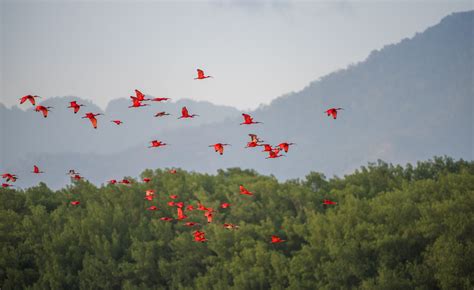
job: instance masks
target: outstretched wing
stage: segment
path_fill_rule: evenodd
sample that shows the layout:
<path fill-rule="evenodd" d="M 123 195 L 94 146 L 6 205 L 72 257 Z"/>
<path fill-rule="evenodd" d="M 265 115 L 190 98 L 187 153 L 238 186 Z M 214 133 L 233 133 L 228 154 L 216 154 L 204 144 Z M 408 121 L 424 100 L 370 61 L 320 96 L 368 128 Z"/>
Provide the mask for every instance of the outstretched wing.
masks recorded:
<path fill-rule="evenodd" d="M 182 116 L 189 116 L 189 115 L 188 111 L 186 107 L 183 107 L 182 110 Z"/>
<path fill-rule="evenodd" d="M 199 78 L 203 78 L 204 76 L 204 71 L 200 69 L 197 69 L 198 77 Z"/>
<path fill-rule="evenodd" d="M 143 93 L 138 90 L 135 90 L 135 92 L 137 99 L 141 101 L 144 100 L 145 96 Z"/>

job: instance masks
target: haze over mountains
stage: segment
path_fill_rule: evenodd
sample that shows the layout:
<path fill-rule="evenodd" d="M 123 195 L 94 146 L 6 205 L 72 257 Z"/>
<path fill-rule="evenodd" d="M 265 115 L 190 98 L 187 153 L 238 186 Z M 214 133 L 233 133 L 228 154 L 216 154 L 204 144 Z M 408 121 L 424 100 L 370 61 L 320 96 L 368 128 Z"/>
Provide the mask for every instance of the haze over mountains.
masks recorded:
<path fill-rule="evenodd" d="M 29 186 L 44 180 L 50 187 L 59 187 L 69 181 L 65 173 L 70 168 L 77 169 L 86 179 L 99 184 L 111 178 L 120 178 L 125 175 L 135 176 L 147 168 L 179 167 L 186 169 L 212 173 L 221 168 L 236 167 L 249 168 L 284 179 L 302 177 L 310 171 L 341 175 L 355 169 L 358 165 L 379 159 L 395 163 L 404 163 L 429 158 L 435 155 L 448 155 L 455 158 L 473 159 L 473 145 L 474 50 L 473 43 L 474 11 L 448 15 L 440 23 L 413 37 L 372 52 L 365 61 L 328 75 L 310 84 L 301 91 L 285 95 L 251 113 L 255 120 L 265 122 L 259 125 L 240 126 L 241 112 L 233 108 L 213 105 L 209 103 L 181 100 L 175 103 L 158 103 L 146 108 L 129 109 L 130 100 L 122 99 L 109 103 L 104 116 L 99 116 L 99 129 L 93 130 L 88 120 L 79 118 L 87 111 L 101 112 L 100 108 L 89 102 L 80 100 L 87 105 L 77 116 L 66 108 L 71 97 L 46 99 L 43 104 L 55 107 L 47 120 L 31 109 L 24 111 L 14 107 L 10 109 L 0 105 L 1 131 L 0 154 L 0 172 L 9 171 L 20 175 L 18 186 Z M 284 158 L 268 161 L 260 148 L 244 149 L 249 133 L 256 133 L 264 140 L 274 145 L 284 141 L 297 143 Z M 201 116 L 190 120 L 175 120 L 183 105 Z M 208 145 L 216 142 L 231 143 L 222 156 L 217 155 Z M 328 117 L 322 112 L 331 107 L 344 107 L 337 120 Z M 147 149 L 149 140 L 162 140 L 172 145 L 162 148 Z M 34 164 L 38 164 L 46 173 L 40 176 L 29 174 Z M 175 115 L 157 119 L 152 115 L 159 111 L 167 111 Z M 120 119 L 125 122 L 121 127 L 111 123 L 111 119 Z M 211 84 L 218 78 L 207 80 Z"/>

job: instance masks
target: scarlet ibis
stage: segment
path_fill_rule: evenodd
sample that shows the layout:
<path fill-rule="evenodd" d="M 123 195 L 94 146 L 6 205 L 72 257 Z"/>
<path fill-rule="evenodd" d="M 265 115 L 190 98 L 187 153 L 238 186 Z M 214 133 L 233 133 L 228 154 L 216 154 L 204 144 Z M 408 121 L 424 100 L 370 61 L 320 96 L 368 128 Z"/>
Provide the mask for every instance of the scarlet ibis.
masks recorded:
<path fill-rule="evenodd" d="M 271 237 L 271 243 L 279 243 L 284 242 L 287 240 L 282 240 L 280 237 L 273 235 Z"/>
<path fill-rule="evenodd" d="M 152 195 L 148 196 L 145 196 L 144 199 L 150 201 L 152 201 L 154 198 L 154 196 Z"/>
<path fill-rule="evenodd" d="M 208 78 L 212 78 L 212 76 L 205 76 L 204 71 L 200 69 L 197 69 L 197 74 L 198 74 L 197 78 L 193 78 L 196 80 L 196 79 L 200 80 Z"/>
<path fill-rule="evenodd" d="M 82 104 L 78 104 L 77 101 L 71 101 L 69 106 L 66 108 L 72 108 L 75 115 L 79 111 L 81 106 L 86 106 Z"/>
<path fill-rule="evenodd" d="M 155 193 L 155 191 L 150 189 L 151 190 L 146 190 L 146 196 L 153 196 Z"/>
<path fill-rule="evenodd" d="M 260 145 L 256 142 L 248 142 L 246 147 L 244 148 L 253 148 L 258 146 L 262 146 Z"/>
<path fill-rule="evenodd" d="M 221 208 L 226 209 L 230 207 L 230 204 L 228 203 L 222 203 L 221 206 Z"/>
<path fill-rule="evenodd" d="M 242 125 L 247 125 L 256 124 L 263 123 L 261 122 L 254 122 L 252 117 L 250 115 L 243 113 L 242 112 L 243 119 L 244 117 L 244 122 L 239 124 Z"/>
<path fill-rule="evenodd" d="M 327 116 L 331 116 L 332 114 L 333 119 L 337 119 L 337 115 L 339 110 L 343 110 L 343 108 L 331 108 L 324 112 L 327 113 Z"/>
<path fill-rule="evenodd" d="M 117 180 L 113 179 L 111 180 L 109 180 L 108 183 L 111 184 L 116 184 L 117 182 Z"/>
<path fill-rule="evenodd" d="M 280 150 L 281 149 L 275 148 L 277 149 L 273 149 L 273 150 L 268 152 L 269 154 L 269 156 L 265 158 L 267 159 L 273 159 L 285 156 L 286 155 L 279 154 Z"/>
<path fill-rule="evenodd" d="M 207 218 L 207 222 L 210 223 L 212 222 L 213 218 L 213 211 L 212 209 L 208 209 L 207 212 L 206 210 L 204 214 Z"/>
<path fill-rule="evenodd" d="M 51 111 L 50 109 L 54 107 L 47 106 L 47 107 L 39 105 L 37 107 L 36 105 L 35 111 L 38 112 L 42 112 L 42 113 L 45 119 L 48 115 L 49 114 L 47 113 Z"/>
<path fill-rule="evenodd" d="M 32 172 L 32 173 L 37 174 L 45 173 L 42 171 L 40 171 L 38 166 L 36 165 L 35 164 Z"/>
<path fill-rule="evenodd" d="M 76 206 L 80 204 L 80 202 L 78 201 L 71 201 L 70 204 L 74 206 Z"/>
<path fill-rule="evenodd" d="M 179 202 L 175 203 L 175 206 L 179 208 L 183 208 L 184 207 L 184 203 L 182 202 Z"/>
<path fill-rule="evenodd" d="M 177 210 L 178 220 L 182 220 L 188 217 L 185 215 L 184 215 L 182 208 L 178 207 Z"/>
<path fill-rule="evenodd" d="M 324 199 L 322 204 L 325 205 L 334 205 L 338 203 L 327 199 Z"/>
<path fill-rule="evenodd" d="M 148 183 L 152 180 L 149 178 L 143 178 L 142 181 L 146 183 Z"/>
<path fill-rule="evenodd" d="M 146 209 L 150 211 L 154 211 L 158 210 L 157 206 L 151 206 Z"/>
<path fill-rule="evenodd" d="M 127 185 L 131 184 L 131 182 L 127 179 L 124 178 L 123 180 L 119 182 L 119 183 Z"/>
<path fill-rule="evenodd" d="M 271 145 L 267 144 L 263 144 L 260 146 L 264 146 L 264 150 L 261 152 L 269 152 L 273 151 L 273 149 Z"/>
<path fill-rule="evenodd" d="M 160 220 L 165 221 L 172 221 L 173 219 L 174 218 L 167 217 L 164 217 L 160 218 Z"/>
<path fill-rule="evenodd" d="M 36 104 L 35 98 L 41 98 L 40 96 L 32 95 L 27 95 L 20 98 L 20 104 L 22 104 L 28 100 L 34 107 Z"/>
<path fill-rule="evenodd" d="M 112 120 L 111 122 L 115 123 L 116 125 L 120 125 L 124 123 L 120 120 Z"/>
<path fill-rule="evenodd" d="M 151 99 L 145 99 L 145 95 L 141 92 L 139 90 L 135 89 L 136 99 L 141 102 L 142 101 L 147 101 Z"/>
<path fill-rule="evenodd" d="M 2 173 L 2 178 L 7 180 L 5 181 L 7 182 L 15 182 L 18 178 L 15 174 L 5 173 L 3 175 Z"/>
<path fill-rule="evenodd" d="M 130 98 L 132 99 L 132 105 L 128 107 L 130 108 L 134 108 L 146 106 L 149 106 L 149 104 L 142 104 L 142 101 L 139 100 L 135 97 L 131 96 Z"/>
<path fill-rule="evenodd" d="M 170 206 L 175 206 L 175 202 L 173 201 L 171 201 L 167 203 L 169 207 Z"/>
<path fill-rule="evenodd" d="M 186 210 L 191 211 L 195 210 L 194 209 L 194 206 L 192 205 L 188 205 L 186 208 Z"/>
<path fill-rule="evenodd" d="M 76 175 L 71 176 L 71 178 L 77 181 L 81 180 L 83 178 L 78 174 L 74 174 Z"/>
<path fill-rule="evenodd" d="M 240 226 L 233 224 L 229 223 L 225 223 L 223 224 L 224 228 L 231 230 L 238 229 L 239 227 Z"/>
<path fill-rule="evenodd" d="M 277 145 L 280 149 L 285 151 L 285 153 L 287 153 L 289 149 L 289 146 L 292 145 L 297 145 L 294 143 L 290 143 L 284 142 L 282 143 L 281 143 Z"/>
<path fill-rule="evenodd" d="M 262 140 L 258 138 L 259 137 L 255 134 L 247 134 L 250 136 L 251 140 L 251 142 L 259 143 L 266 142 Z"/>
<path fill-rule="evenodd" d="M 96 117 L 100 115 L 104 115 L 101 113 L 95 114 L 90 112 L 89 113 L 85 113 L 87 114 L 81 118 L 85 119 L 83 118 L 88 118 L 90 121 L 94 129 L 97 129 L 97 121 Z"/>
<path fill-rule="evenodd" d="M 188 109 L 187 109 L 185 105 L 182 109 L 181 116 L 177 119 L 188 118 L 194 118 L 196 116 L 200 116 L 195 114 L 189 115 Z"/>
<path fill-rule="evenodd" d="M 154 117 L 161 117 L 170 115 L 170 114 L 163 111 L 161 112 L 159 112 L 154 115 Z"/>
<path fill-rule="evenodd" d="M 241 194 L 248 195 L 253 195 L 253 193 L 249 191 L 242 185 L 239 186 L 240 192 Z"/>
<path fill-rule="evenodd" d="M 151 99 L 151 101 L 155 101 L 158 102 L 170 100 L 170 98 L 162 97 L 157 97 L 159 98 L 155 98 Z"/>
<path fill-rule="evenodd" d="M 176 174 L 177 172 L 177 170 L 176 169 L 173 169 L 169 170 L 169 173 L 172 174 Z"/>
<path fill-rule="evenodd" d="M 209 147 L 214 147 L 215 152 L 217 152 L 221 155 L 223 155 L 224 150 L 224 146 L 230 146 L 230 144 L 220 143 L 215 143 L 217 144 L 209 145 Z"/>
<path fill-rule="evenodd" d="M 179 197 L 176 195 L 171 195 L 170 198 L 172 199 L 176 199 Z"/>
<path fill-rule="evenodd" d="M 184 223 L 184 226 L 192 227 L 196 225 L 200 225 L 198 223 L 194 222 L 188 222 Z"/>
<path fill-rule="evenodd" d="M 148 146 L 148 148 L 154 148 L 168 145 L 168 144 L 161 142 L 163 141 L 154 140 L 149 142 L 151 143 L 151 146 Z"/>
<path fill-rule="evenodd" d="M 196 231 L 192 234 L 194 235 L 194 240 L 197 242 L 205 242 L 208 240 L 205 237 L 205 233 L 200 231 Z"/>
<path fill-rule="evenodd" d="M 2 183 L 2 187 L 4 188 L 13 187 L 13 185 L 11 184 L 6 183 Z"/>

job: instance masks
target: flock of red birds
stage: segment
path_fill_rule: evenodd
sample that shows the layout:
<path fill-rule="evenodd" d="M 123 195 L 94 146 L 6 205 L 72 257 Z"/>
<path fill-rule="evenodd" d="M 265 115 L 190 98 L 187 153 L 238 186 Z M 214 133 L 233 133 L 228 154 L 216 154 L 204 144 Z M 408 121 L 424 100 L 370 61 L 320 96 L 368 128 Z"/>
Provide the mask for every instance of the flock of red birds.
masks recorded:
<path fill-rule="evenodd" d="M 290 146 L 296 145 L 295 143 L 283 142 L 273 147 L 254 134 L 249 134 L 250 139 L 245 148 L 250 148 L 263 147 L 263 151 L 268 153 L 267 159 L 272 159 L 286 156 L 279 152 L 283 152 L 288 153 Z M 192 205 L 186 205 L 182 202 L 176 202 L 177 196 L 172 194 L 168 206 L 177 207 L 177 216 L 176 220 L 180 221 L 188 218 L 183 211 L 189 211 L 198 210 L 203 211 L 208 223 L 213 222 L 214 209 L 206 207 L 199 202 L 196 208 Z M 137 108 L 151 105 L 146 101 L 159 102 L 170 100 L 170 98 L 159 98 L 147 99 L 143 93 L 135 89 L 135 96 L 130 96 L 132 104 L 129 108 Z M 48 113 L 51 112 L 52 107 L 36 105 L 36 99 L 41 97 L 34 95 L 27 95 L 20 98 L 20 105 L 28 101 L 34 106 L 36 112 L 41 112 L 44 118 L 48 118 Z M 18 178 L 15 174 L 5 173 L 0 176 L 6 181 L 2 185 L 3 188 L 12 187 L 12 185 Z M 88 112 L 81 118 L 89 119 L 94 129 L 98 129 L 98 121 L 96 117 L 104 114 Z M 248 114 L 243 113 L 243 121 L 240 125 L 264 124 L 262 122 L 256 121 Z M 216 143 L 208 146 L 213 148 L 218 154 L 223 155 L 225 146 L 231 146 L 230 144 L 224 143 Z M 205 232 L 198 230 L 193 232 L 195 242 L 206 242 Z M 177 119 L 184 119 L 197 117 L 200 115 L 194 114 L 190 114 L 187 108 L 183 107 L 181 111 L 181 116 Z M 78 101 L 70 101 L 68 108 L 72 109 L 74 114 L 77 114 L 84 105 L 76 103 Z M 331 108 L 323 112 L 337 120 L 338 111 L 343 110 L 342 108 Z M 168 145 L 162 141 L 156 140 L 151 140 L 149 148 L 156 148 Z M 67 174 L 74 180 L 82 180 L 81 175 L 72 168 Z M 203 70 L 197 68 L 197 76 L 194 80 L 201 80 L 213 77 L 205 75 Z M 113 179 L 108 181 L 109 184 L 121 184 L 128 185 L 132 182 L 124 178 L 120 181 Z M 150 189 L 145 192 L 145 200 L 152 201 L 155 196 L 155 191 Z M 254 194 L 240 184 L 239 189 L 242 195 L 252 196 Z M 224 228 L 231 230 L 239 229 L 238 225 L 227 223 L 223 223 Z M 270 243 L 280 243 L 286 241 L 272 234 Z M 32 174 L 40 174 L 45 173 L 34 164 Z M 324 199 L 322 203 L 324 206 L 338 204 L 330 200 Z M 163 111 L 155 114 L 154 117 L 160 117 L 169 116 L 169 113 Z M 194 222 L 185 222 L 184 225 L 190 227 L 198 226 L 201 224 Z M 232 206 L 228 203 L 221 203 L 220 209 L 226 209 Z M 162 221 L 169 222 L 174 220 L 174 218 L 168 217 L 161 217 Z M 147 208 L 150 211 L 156 211 L 160 209 L 154 205 Z M 76 206 L 80 205 L 80 201 L 75 200 L 70 202 L 71 205 Z M 117 125 L 123 124 L 122 120 L 110 120 Z M 146 183 L 150 182 L 151 178 L 144 178 L 142 181 Z M 168 173 L 173 174 L 177 173 L 176 169 L 171 169 Z"/>

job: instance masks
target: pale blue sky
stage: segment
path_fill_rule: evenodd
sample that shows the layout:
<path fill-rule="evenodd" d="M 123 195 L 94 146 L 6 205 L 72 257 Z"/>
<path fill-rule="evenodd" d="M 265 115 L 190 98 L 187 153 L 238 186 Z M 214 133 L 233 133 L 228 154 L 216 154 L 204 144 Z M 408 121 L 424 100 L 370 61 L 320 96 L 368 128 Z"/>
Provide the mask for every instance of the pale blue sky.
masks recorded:
<path fill-rule="evenodd" d="M 451 12 L 473 10 L 472 1 L 275 1 L 144 1 L 140 2 L 88 1 L 1 1 L 1 75 L 0 102 L 10 105 L 16 103 L 19 97 L 26 94 L 34 94 L 46 97 L 72 95 L 91 100 L 103 107 L 112 99 L 127 97 L 137 88 L 148 94 L 176 99 L 187 98 L 234 106 L 243 109 L 254 108 L 288 92 L 300 90 L 310 82 L 326 74 L 366 58 L 371 51 L 413 35 L 437 23 Z M 203 81 L 194 81 L 196 68 L 201 68 L 216 78 Z"/>

